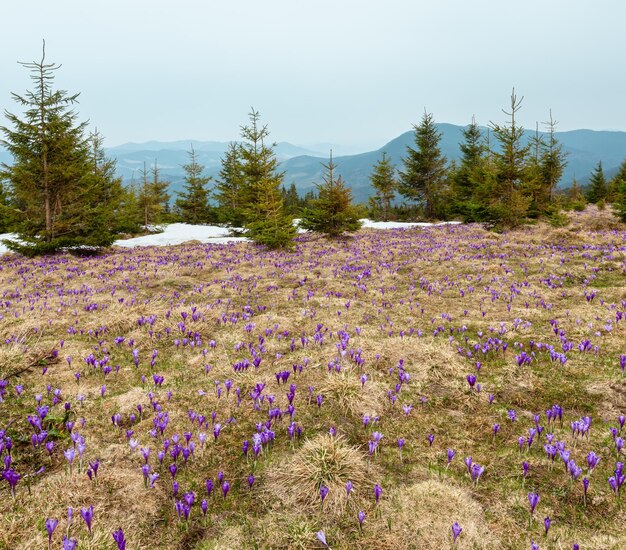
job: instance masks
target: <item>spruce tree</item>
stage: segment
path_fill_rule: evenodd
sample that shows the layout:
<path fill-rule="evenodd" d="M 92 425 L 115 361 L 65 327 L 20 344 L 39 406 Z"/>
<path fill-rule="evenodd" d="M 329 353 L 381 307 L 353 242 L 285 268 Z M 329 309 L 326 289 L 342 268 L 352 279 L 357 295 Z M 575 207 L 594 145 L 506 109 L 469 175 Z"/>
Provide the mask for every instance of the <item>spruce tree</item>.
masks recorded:
<path fill-rule="evenodd" d="M 543 186 L 541 168 L 541 152 L 545 146 L 544 136 L 539 133 L 539 125 L 537 122 L 534 136 L 529 139 L 529 153 L 523 180 L 519 188 L 522 194 L 528 198 L 529 203 L 526 215 L 531 218 L 537 218 L 540 214 L 541 203 L 545 203 L 545 199 L 543 191 Z"/>
<path fill-rule="evenodd" d="M 243 206 L 241 203 L 241 191 L 243 184 L 243 179 L 242 166 L 239 146 L 235 143 L 230 143 L 225 155 L 221 160 L 221 168 L 215 188 L 215 198 L 218 204 L 218 211 L 217 213 L 218 221 L 228 225 L 232 228 L 243 228 L 245 222 L 243 210 Z"/>
<path fill-rule="evenodd" d="M 139 203 L 137 185 L 132 177 L 130 184 L 122 189 L 122 194 L 120 202 L 119 212 L 116 218 L 116 232 L 121 233 L 128 233 L 132 234 L 140 232 L 141 227 L 143 223 L 143 218 Z"/>
<path fill-rule="evenodd" d="M 211 210 L 209 204 L 209 193 L 207 186 L 211 178 L 203 175 L 204 167 L 197 162 L 196 154 L 193 145 L 188 153 L 189 157 L 189 162 L 182 167 L 185 173 L 184 186 L 184 190 L 179 193 L 175 203 L 183 222 L 193 224 L 200 224 L 212 221 Z"/>
<path fill-rule="evenodd" d="M 246 234 L 253 242 L 266 246 L 271 249 L 286 248 L 293 248 L 293 240 L 297 234 L 292 215 L 284 208 L 284 204 L 277 178 L 264 178 L 255 183 L 254 192 L 257 198 L 257 202 L 249 208 L 247 213 Z"/>
<path fill-rule="evenodd" d="M 333 163 L 331 150 L 329 164 L 322 164 L 325 170 L 322 178 L 324 183 L 317 185 L 318 197 L 309 202 L 310 206 L 304 208 L 298 225 L 304 230 L 322 233 L 331 238 L 339 236 L 346 232 L 357 231 L 361 226 L 357 210 L 353 204 L 351 191 L 343 182 L 342 177 L 335 177 L 335 170 L 337 166 Z"/>
<path fill-rule="evenodd" d="M 168 209 L 168 205 L 170 197 L 167 191 L 169 186 L 168 182 L 161 179 L 160 172 L 156 158 L 154 165 L 148 170 L 145 161 L 143 167 L 140 171 L 141 178 L 137 200 L 141 216 L 142 224 L 146 230 L 157 224 L 163 223 L 168 220 L 166 216 Z"/>
<path fill-rule="evenodd" d="M 0 173 L 0 179 L 9 184 L 13 207 L 16 214 L 15 230 L 22 243 L 6 242 L 11 249 L 29 255 L 54 252 L 62 248 L 78 250 L 82 247 L 98 248 L 109 245 L 113 240 L 112 233 L 98 224 L 110 214 L 106 206 L 99 206 L 95 198 L 99 189 L 112 183 L 107 177 L 94 172 L 89 139 L 85 136 L 86 122 L 79 123 L 73 107 L 79 95 L 53 89 L 55 73 L 61 65 L 45 62 L 45 41 L 41 60 L 21 64 L 31 72 L 34 89 L 22 95 L 12 94 L 13 99 L 26 110 L 22 117 L 12 113 L 5 113 L 11 127 L 0 128 L 5 137 L 1 142 L 13 156 L 13 165 L 3 164 Z M 98 214 L 95 219 L 89 215 Z"/>
<path fill-rule="evenodd" d="M 77 202 L 81 205 L 80 215 L 83 220 L 83 227 L 88 228 L 94 232 L 107 232 L 113 237 L 119 230 L 118 223 L 124 192 L 121 178 L 116 175 L 116 161 L 106 157 L 104 149 L 104 139 L 97 129 L 88 136 L 90 171 L 82 188 L 84 197 Z"/>
<path fill-rule="evenodd" d="M 294 182 L 286 190 L 283 186 L 281 189 L 281 192 L 284 203 L 284 206 L 287 212 L 292 216 L 297 216 L 300 211 L 301 202 Z"/>
<path fill-rule="evenodd" d="M 243 140 L 239 148 L 239 156 L 241 163 L 241 185 L 237 194 L 238 208 L 243 214 L 245 234 L 255 242 L 273 248 L 290 248 L 296 235 L 292 217 L 285 211 L 281 193 L 284 173 L 278 171 L 278 161 L 275 156 L 274 145 L 268 146 L 265 141 L 269 134 L 267 125 L 260 126 L 260 114 L 253 109 L 249 112 L 250 124 L 241 127 L 241 135 Z"/>
<path fill-rule="evenodd" d="M 587 193 L 587 197 L 588 202 L 596 204 L 606 198 L 607 192 L 607 183 L 604 174 L 601 161 L 599 161 L 591 176 L 589 183 L 589 188 Z"/>
<path fill-rule="evenodd" d="M 390 217 L 391 204 L 395 196 L 397 185 L 395 174 L 396 170 L 384 151 L 382 159 L 377 162 L 369 179 L 375 192 L 373 196 L 369 199 L 370 204 L 373 208 L 375 215 L 375 219 L 380 217 L 384 221 L 388 221 Z"/>
<path fill-rule="evenodd" d="M 491 194 L 491 187 L 492 179 L 488 178 L 489 173 L 490 157 L 488 153 L 488 132 L 485 137 L 473 116 L 472 121 L 462 132 L 464 140 L 459 145 L 461 156 L 457 170 L 451 170 L 452 193 L 451 198 L 451 213 L 459 216 L 466 222 L 484 221 L 488 219 L 486 203 Z"/>
<path fill-rule="evenodd" d="M 542 180 L 542 199 L 549 203 L 553 201 L 554 197 L 554 193 L 563 175 L 564 169 L 567 164 L 566 154 L 563 150 L 563 146 L 557 140 L 555 134 L 557 123 L 553 118 L 550 109 L 550 120 L 545 123 L 548 131 L 547 140 L 542 149 L 540 163 Z"/>
<path fill-rule="evenodd" d="M 407 156 L 404 160 L 404 170 L 400 172 L 399 192 L 408 199 L 423 205 L 426 218 L 431 219 L 436 215 L 436 203 L 437 197 L 445 180 L 446 170 L 446 158 L 442 154 L 439 146 L 441 135 L 436 128 L 432 113 L 425 112 L 419 125 L 414 125 L 416 149 L 407 146 Z"/>
<path fill-rule="evenodd" d="M 454 191 L 455 199 L 461 203 L 470 200 L 474 191 L 476 174 L 483 164 L 486 148 L 481 131 L 474 117 L 472 117 L 472 121 L 467 127 L 462 130 L 464 141 L 459 144 L 461 155 L 460 162 L 454 178 Z"/>
<path fill-rule="evenodd" d="M 617 204 L 621 202 L 623 198 L 620 190 L 622 187 L 620 182 L 626 182 L 626 160 L 624 160 L 620 166 L 617 172 L 614 177 L 610 180 L 607 193 L 607 201 L 613 203 Z"/>
<path fill-rule="evenodd" d="M 523 193 L 523 188 L 527 175 L 527 163 L 531 145 L 524 142 L 524 128 L 517 123 L 516 115 L 520 108 L 524 97 L 518 99 L 513 88 L 511 96 L 511 111 L 502 110 L 509 118 L 509 123 L 502 125 L 491 123 L 494 136 L 500 146 L 493 154 L 497 186 L 495 193 L 491 200 L 490 209 L 494 221 L 507 226 L 514 226 L 519 224 L 526 215 L 530 201 L 529 197 Z"/>

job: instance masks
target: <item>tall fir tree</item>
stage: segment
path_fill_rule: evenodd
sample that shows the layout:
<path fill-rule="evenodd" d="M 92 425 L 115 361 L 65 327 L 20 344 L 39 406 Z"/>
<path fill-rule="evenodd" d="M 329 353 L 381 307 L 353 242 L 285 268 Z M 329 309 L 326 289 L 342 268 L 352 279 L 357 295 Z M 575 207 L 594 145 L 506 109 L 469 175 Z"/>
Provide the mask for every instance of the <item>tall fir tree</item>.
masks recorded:
<path fill-rule="evenodd" d="M 521 107 L 523 97 L 518 99 L 513 88 L 511 96 L 510 111 L 502 110 L 509 118 L 508 123 L 503 125 L 491 123 L 494 136 L 499 145 L 498 149 L 493 152 L 494 166 L 495 166 L 497 187 L 491 201 L 490 208 L 494 221 L 507 226 L 516 226 L 523 220 L 526 215 L 530 201 L 529 197 L 523 193 L 523 188 L 527 175 L 527 163 L 531 145 L 524 142 L 524 128 L 516 121 L 516 116 Z"/>
<path fill-rule="evenodd" d="M 14 228 L 21 242 L 6 242 L 10 248 L 28 255 L 54 252 L 60 249 L 85 250 L 85 247 L 98 248 L 112 244 L 113 235 L 98 223 L 110 213 L 105 206 L 97 204 L 98 192 L 112 182 L 104 175 L 94 173 L 85 122 L 79 123 L 73 107 L 77 102 L 78 94 L 69 95 L 66 91 L 53 89 L 55 73 L 61 65 L 46 62 L 45 41 L 41 60 L 21 64 L 31 72 L 34 89 L 22 95 L 12 94 L 14 100 L 25 109 L 23 117 L 7 112 L 6 117 L 12 127 L 0 128 L 5 137 L 1 142 L 13 156 L 13 164 L 2 164 L 0 178 L 10 186 L 13 210 L 16 214 Z"/>
<path fill-rule="evenodd" d="M 437 130 L 432 113 L 425 112 L 419 125 L 414 125 L 415 139 L 415 148 L 407 147 L 407 156 L 404 160 L 404 170 L 400 172 L 399 192 L 408 199 L 423 205 L 426 218 L 431 219 L 435 217 L 438 196 L 445 181 L 446 169 L 446 158 L 442 155 L 439 144 L 441 139 L 441 133 Z"/>
<path fill-rule="evenodd" d="M 284 203 L 285 210 L 293 217 L 299 215 L 301 204 L 301 200 L 298 194 L 295 183 L 291 183 L 291 185 L 286 189 L 283 187 L 281 188 L 281 192 Z"/>
<path fill-rule="evenodd" d="M 558 123 L 553 118 L 551 109 L 550 111 L 550 120 L 544 123 L 547 128 L 547 140 L 542 149 L 540 161 L 542 188 L 542 200 L 548 203 L 552 203 L 554 199 L 554 194 L 561 179 L 565 168 L 567 164 L 567 155 L 556 138 L 556 127 Z"/>
<path fill-rule="evenodd" d="M 215 221 L 209 203 L 209 191 L 207 187 L 212 177 L 204 176 L 204 167 L 198 163 L 193 144 L 188 152 L 189 158 L 189 162 L 182 167 L 185 173 L 183 191 L 178 193 L 178 197 L 175 204 L 182 221 L 191 224 L 200 224 Z"/>
<path fill-rule="evenodd" d="M 293 219 L 285 210 L 281 193 L 284 173 L 278 171 L 278 163 L 274 151 L 274 145 L 268 146 L 265 141 L 269 134 L 268 125 L 260 125 L 260 114 L 252 108 L 249 114 L 250 124 L 241 127 L 242 142 L 239 148 L 242 180 L 237 199 L 243 214 L 245 234 L 255 242 L 271 248 L 289 248 L 293 246 L 293 239 L 296 235 Z"/>
<path fill-rule="evenodd" d="M 489 210 L 486 205 L 492 193 L 494 181 L 493 176 L 493 165 L 489 140 L 489 129 L 484 136 L 474 117 L 472 117 L 472 121 L 462 132 L 464 140 L 459 145 L 461 155 L 457 169 L 451 174 L 452 186 L 452 191 L 450 199 L 451 207 L 451 214 L 459 216 L 466 222 L 485 221 L 489 219 Z"/>
<path fill-rule="evenodd" d="M 169 201 L 170 196 L 167 192 L 169 183 L 160 179 L 160 171 L 156 159 L 154 164 L 149 170 L 145 162 L 143 167 L 140 171 L 140 178 L 141 178 L 137 200 L 141 217 L 141 222 L 145 228 L 162 223 L 166 221 L 167 206 Z"/>
<path fill-rule="evenodd" d="M 243 228 L 245 221 L 242 202 L 241 204 L 241 190 L 243 186 L 243 172 L 239 145 L 234 143 L 230 143 L 224 156 L 221 160 L 221 168 L 218 179 L 215 186 L 215 198 L 218 204 L 218 210 L 217 217 L 219 222 L 237 228 Z"/>
<path fill-rule="evenodd" d="M 372 173 L 369 178 L 375 194 L 368 200 L 375 215 L 375 219 L 379 218 L 386 222 L 390 219 L 391 211 L 391 204 L 394 199 L 397 186 L 395 166 L 391 163 L 391 159 L 387 157 L 384 151 L 382 157 L 375 165 Z"/>
<path fill-rule="evenodd" d="M 542 202 L 543 190 L 541 167 L 541 152 L 545 146 L 544 136 L 539 131 L 539 125 L 537 122 L 534 135 L 529 139 L 529 154 L 527 158 L 523 181 L 521 183 L 519 187 L 520 191 L 528 200 L 528 206 L 526 215 L 531 218 L 537 218 L 540 214 L 540 207 Z"/>
<path fill-rule="evenodd" d="M 484 161 L 484 157 L 486 150 L 486 146 L 479 126 L 473 116 L 471 123 L 465 128 L 462 131 L 464 141 L 459 144 L 461 155 L 460 161 L 454 179 L 454 194 L 457 201 L 461 203 L 470 200 L 474 192 L 476 175 L 481 168 Z"/>
<path fill-rule="evenodd" d="M 621 183 L 626 181 L 626 160 L 624 160 L 620 166 L 617 173 L 612 177 L 609 183 L 608 188 L 607 197 L 607 201 L 613 203 L 621 203 L 623 198 L 620 189 L 622 188 Z"/>
<path fill-rule="evenodd" d="M 317 198 L 310 201 L 309 206 L 303 209 L 299 225 L 304 230 L 322 233 L 331 238 L 338 237 L 347 232 L 354 232 L 361 228 L 361 224 L 356 207 L 352 203 L 352 196 L 351 191 L 344 183 L 341 177 L 335 177 L 335 171 L 337 167 L 333 162 L 331 150 L 329 164 L 322 164 L 324 171 L 322 178 L 324 182 L 317 185 L 318 194 Z"/>
<path fill-rule="evenodd" d="M 140 232 L 142 226 L 144 221 L 142 212 L 139 203 L 139 198 L 138 187 L 133 176 L 130 183 L 122 189 L 122 194 L 120 202 L 119 212 L 116 218 L 116 231 L 119 233 L 128 233 L 132 234 Z"/>
<path fill-rule="evenodd" d="M 607 183 L 604 174 L 601 161 L 599 161 L 590 178 L 588 191 L 586 199 L 587 197 L 588 202 L 596 204 L 606 199 L 607 193 Z"/>
<path fill-rule="evenodd" d="M 97 129 L 89 135 L 88 140 L 90 151 L 90 174 L 88 178 L 90 185 L 83 185 L 84 192 L 90 194 L 78 202 L 83 205 L 90 205 L 90 208 L 81 208 L 84 227 L 92 227 L 94 231 L 108 232 L 113 236 L 120 230 L 119 225 L 120 213 L 124 192 L 121 178 L 116 175 L 116 161 L 105 156 L 104 139 Z"/>

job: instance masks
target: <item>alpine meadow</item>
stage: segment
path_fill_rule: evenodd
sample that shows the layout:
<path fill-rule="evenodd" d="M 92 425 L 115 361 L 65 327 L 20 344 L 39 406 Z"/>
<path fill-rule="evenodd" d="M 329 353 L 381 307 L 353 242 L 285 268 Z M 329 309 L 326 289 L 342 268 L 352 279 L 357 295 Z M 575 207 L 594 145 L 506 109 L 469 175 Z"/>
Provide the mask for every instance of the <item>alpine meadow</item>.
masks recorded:
<path fill-rule="evenodd" d="M 527 98 L 509 85 L 491 119 L 481 125 L 471 111 L 451 148 L 448 129 L 427 108 L 415 114 L 409 140 L 369 153 L 339 154 L 329 142 L 307 148 L 276 141 L 260 111 L 252 107 L 231 125 L 238 137 L 226 143 L 188 141 L 172 162 L 162 144 L 132 143 L 106 149 L 104 133 L 79 114 L 79 93 L 63 90 L 57 82 L 72 82 L 70 68 L 51 61 L 45 41 L 39 59 L 19 65 L 32 86 L 7 98 L 0 143 L 0 549 L 126 550 L 311 549 L 626 549 L 623 497 L 626 424 L 626 133 L 615 131 L 597 155 L 558 127 L 556 108 L 545 107 L 545 121 L 529 131 L 522 124 Z M 574 176 L 567 167 L 582 160 L 591 168 Z M 208 98 L 222 84 L 218 73 L 215 88 L 201 88 Z M 234 65 L 228 77 L 238 82 L 241 67 Z M 228 108 L 207 99 L 208 109 Z"/>

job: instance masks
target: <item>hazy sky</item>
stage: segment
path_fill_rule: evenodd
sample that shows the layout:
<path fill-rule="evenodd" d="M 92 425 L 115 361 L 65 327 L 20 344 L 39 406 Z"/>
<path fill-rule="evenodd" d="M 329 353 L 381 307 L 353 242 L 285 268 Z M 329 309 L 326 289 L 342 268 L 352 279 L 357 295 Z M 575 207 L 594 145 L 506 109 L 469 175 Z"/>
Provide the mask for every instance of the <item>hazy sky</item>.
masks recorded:
<path fill-rule="evenodd" d="M 525 98 L 519 119 L 526 128 L 547 119 L 550 107 L 561 131 L 578 128 L 626 130 L 626 3 L 622 0 L 428 0 L 315 0 L 306 2 L 297 0 L 31 0 L 2 3 L 0 39 L 0 108 L 20 112 L 9 92 L 22 92 L 31 87 L 27 71 L 15 62 L 40 59 L 42 37 L 47 41 L 47 59 L 63 64 L 56 81 L 59 88 L 81 93 L 78 113 L 102 131 L 109 146 L 131 141 L 192 139 L 225 141 L 238 138 L 240 124 L 246 123 L 250 105 L 258 109 L 274 140 L 303 144 L 330 142 L 376 148 L 410 128 L 427 109 L 437 121 L 466 125 L 474 114 L 479 123 L 502 122 L 513 85 Z"/>

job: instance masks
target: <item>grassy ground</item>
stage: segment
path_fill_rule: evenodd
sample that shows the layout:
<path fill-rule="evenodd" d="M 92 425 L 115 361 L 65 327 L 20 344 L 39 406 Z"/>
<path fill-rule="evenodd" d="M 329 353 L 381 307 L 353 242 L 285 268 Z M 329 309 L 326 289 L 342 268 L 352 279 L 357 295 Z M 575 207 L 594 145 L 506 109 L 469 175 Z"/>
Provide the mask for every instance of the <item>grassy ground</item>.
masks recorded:
<path fill-rule="evenodd" d="M 409 230 L 367 231 L 335 243 L 309 236 L 301 238 L 294 253 L 265 252 L 245 243 L 111 251 L 103 257 L 79 259 L 67 256 L 30 260 L 6 254 L 0 261 L 0 380 L 7 381 L 0 409 L 2 455 L 8 470 L 21 475 L 12 498 L 8 482 L 0 479 L 0 548 L 46 548 L 46 518 L 60 519 L 51 546 L 59 549 L 68 530 L 67 507 L 74 509 L 68 535 L 85 549 L 116 549 L 111 533 L 121 527 L 130 549 L 321 548 L 320 530 L 331 548 L 451 548 L 454 521 L 463 528 L 456 545 L 460 548 L 530 548 L 533 540 L 542 548 L 625 548 L 624 512 L 607 480 L 617 467 L 618 416 L 626 413 L 626 383 L 619 366 L 626 346 L 626 230 L 601 211 L 573 214 L 570 226 L 556 229 L 540 224 L 499 235 L 474 226 L 450 226 Z M 571 455 L 570 474 L 558 453 L 553 463 L 543 450 L 549 439 Z M 573 435 L 571 422 L 589 417 L 592 425 L 584 435 Z M 37 416 L 37 395 L 47 408 L 40 426 L 32 426 L 27 416 Z M 91 505 L 95 508 L 91 536 L 79 511 Z M 464 460 L 469 457 L 485 471 L 473 481 Z M 549 422 L 545 411 L 560 405 L 563 419 Z M 530 526 L 529 492 L 540 496 Z M 83 451 L 70 468 L 65 453 L 69 448 Z M 593 450 L 601 459 L 590 473 L 586 458 Z M 141 471 L 146 462 L 148 475 L 159 474 L 152 489 Z M 97 476 L 88 477 L 87 468 L 99 459 Z M 585 503 L 581 479 L 590 479 Z M 255 458 L 254 437 L 264 439 Z M 167 416 L 162 435 L 155 426 Z M 472 389 L 466 376 L 474 374 L 477 379 Z M 32 435 L 39 434 L 41 445 L 33 446 Z M 383 488 L 377 503 L 374 486 Z M 206 518 L 199 504 L 207 499 Z M 546 536 L 545 517 L 552 519 Z M 205 482 L 215 485 L 209 496 Z M 358 512 L 366 515 L 360 528 Z"/>

